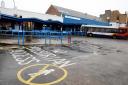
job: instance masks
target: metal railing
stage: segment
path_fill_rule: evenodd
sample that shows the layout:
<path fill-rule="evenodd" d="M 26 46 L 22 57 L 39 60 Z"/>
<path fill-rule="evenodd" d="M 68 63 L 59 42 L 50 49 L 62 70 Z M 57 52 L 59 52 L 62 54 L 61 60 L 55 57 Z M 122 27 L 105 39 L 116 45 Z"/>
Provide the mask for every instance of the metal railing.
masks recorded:
<path fill-rule="evenodd" d="M 66 32 L 62 31 L 62 32 L 53 31 L 49 31 L 43 30 L 45 31 L 35 30 L 30 31 L 18 30 L 0 30 L 0 39 L 7 39 L 14 40 L 12 39 L 17 40 L 17 44 L 20 45 L 21 45 L 21 42 L 23 46 L 26 42 L 24 41 L 28 38 L 37 39 L 43 40 L 45 42 L 41 44 L 53 44 L 52 41 L 55 40 L 53 41 L 58 40 L 56 41 L 61 43 L 59 44 L 64 44 L 66 43 L 62 43 L 66 41 L 68 45 L 69 44 L 71 43 L 71 33 L 70 32 Z M 56 43 L 54 42 L 54 44 L 58 44 Z"/>

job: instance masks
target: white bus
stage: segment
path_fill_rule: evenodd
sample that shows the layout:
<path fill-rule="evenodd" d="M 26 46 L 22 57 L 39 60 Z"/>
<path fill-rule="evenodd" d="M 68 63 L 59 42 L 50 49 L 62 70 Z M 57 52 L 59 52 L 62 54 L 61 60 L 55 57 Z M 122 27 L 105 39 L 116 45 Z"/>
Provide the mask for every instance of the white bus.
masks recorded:
<path fill-rule="evenodd" d="M 86 30 L 86 35 L 91 37 L 96 36 L 98 36 L 103 37 L 103 36 L 115 38 L 128 38 L 128 27 L 120 27 L 106 26 L 92 25 L 82 25 L 81 28 L 82 29 Z"/>

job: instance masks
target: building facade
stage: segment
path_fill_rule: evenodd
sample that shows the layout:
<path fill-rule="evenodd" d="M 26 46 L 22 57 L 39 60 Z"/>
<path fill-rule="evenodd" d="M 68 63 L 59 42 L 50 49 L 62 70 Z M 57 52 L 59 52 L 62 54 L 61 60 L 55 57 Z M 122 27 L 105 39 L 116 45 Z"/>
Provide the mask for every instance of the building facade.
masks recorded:
<path fill-rule="evenodd" d="M 128 17 L 126 13 L 125 14 L 121 14 L 118 10 L 110 11 L 112 10 L 105 10 L 105 13 L 100 15 L 100 18 L 105 21 L 111 23 L 113 25 L 120 25 L 118 26 L 123 27 L 127 26 L 128 21 Z"/>
<path fill-rule="evenodd" d="M 55 15 L 63 17 L 63 23 L 66 24 L 83 25 L 81 24 L 94 25 L 107 25 L 109 24 L 105 22 L 98 17 L 85 13 L 79 12 L 74 10 L 61 7 L 53 5 L 51 5 L 48 9 L 46 13 L 47 14 Z"/>

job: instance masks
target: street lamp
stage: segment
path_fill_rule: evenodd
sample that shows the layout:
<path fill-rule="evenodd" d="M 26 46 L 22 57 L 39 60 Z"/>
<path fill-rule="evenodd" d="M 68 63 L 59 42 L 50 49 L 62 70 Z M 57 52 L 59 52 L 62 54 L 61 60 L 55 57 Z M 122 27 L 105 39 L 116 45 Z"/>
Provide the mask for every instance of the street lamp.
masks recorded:
<path fill-rule="evenodd" d="M 116 20 L 116 22 L 118 26 L 119 27 L 120 27 L 120 23 L 119 20 Z"/>
<path fill-rule="evenodd" d="M 109 26 L 110 21 L 110 17 L 107 17 L 108 25 Z"/>
<path fill-rule="evenodd" d="M 126 26 L 128 26 L 128 10 L 126 13 Z"/>

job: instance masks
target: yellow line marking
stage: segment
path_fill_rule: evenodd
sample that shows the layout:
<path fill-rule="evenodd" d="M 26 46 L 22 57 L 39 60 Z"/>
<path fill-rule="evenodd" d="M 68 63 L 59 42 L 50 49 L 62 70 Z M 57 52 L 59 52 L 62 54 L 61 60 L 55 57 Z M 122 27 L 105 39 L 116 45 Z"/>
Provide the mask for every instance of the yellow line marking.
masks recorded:
<path fill-rule="evenodd" d="M 40 70 L 38 71 L 40 72 L 35 73 L 34 76 L 33 76 L 28 80 L 26 81 L 29 83 L 34 79 L 40 75 L 41 75 L 42 72 L 46 70 L 49 66 L 50 65 L 47 65 Z"/>
<path fill-rule="evenodd" d="M 17 74 L 18 79 L 23 83 L 29 85 L 50 85 L 55 84 L 60 82 L 66 78 L 68 74 L 67 70 L 66 70 L 63 68 L 59 67 L 55 65 L 45 64 L 37 64 L 29 66 L 28 66 L 21 69 Z M 50 66 L 55 67 L 63 71 L 64 74 L 58 79 L 54 81 L 48 83 L 44 83 L 40 84 L 38 83 L 34 83 L 31 81 L 37 77 L 37 76 L 41 75 L 41 71 L 42 72 L 48 68 Z M 22 76 L 22 72 L 28 69 L 28 68 L 35 67 L 36 66 L 46 66 L 39 71 L 40 72 L 35 73 L 34 77 L 30 78 L 31 79 L 25 80 Z"/>

